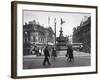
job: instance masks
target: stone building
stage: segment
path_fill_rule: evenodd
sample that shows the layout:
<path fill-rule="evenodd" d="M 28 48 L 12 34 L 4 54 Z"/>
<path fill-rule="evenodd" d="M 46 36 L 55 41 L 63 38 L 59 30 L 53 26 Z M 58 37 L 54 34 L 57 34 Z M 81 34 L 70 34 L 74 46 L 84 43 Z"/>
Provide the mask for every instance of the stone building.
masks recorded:
<path fill-rule="evenodd" d="M 27 50 L 34 46 L 35 45 L 39 47 L 43 47 L 44 44 L 53 45 L 54 45 L 54 33 L 51 27 L 46 28 L 43 26 L 42 26 L 34 20 L 32 21 L 31 21 L 28 23 L 24 25 L 23 26 L 23 43 L 26 51 L 26 47 L 27 49 Z M 27 46 L 28 47 L 25 46 L 26 44 Z"/>
<path fill-rule="evenodd" d="M 82 43 L 82 46 L 80 46 L 80 50 L 84 52 L 90 53 L 91 49 L 91 17 L 88 17 L 87 20 L 86 20 L 82 22 L 81 22 L 80 26 L 77 27 L 73 29 L 73 43 Z"/>

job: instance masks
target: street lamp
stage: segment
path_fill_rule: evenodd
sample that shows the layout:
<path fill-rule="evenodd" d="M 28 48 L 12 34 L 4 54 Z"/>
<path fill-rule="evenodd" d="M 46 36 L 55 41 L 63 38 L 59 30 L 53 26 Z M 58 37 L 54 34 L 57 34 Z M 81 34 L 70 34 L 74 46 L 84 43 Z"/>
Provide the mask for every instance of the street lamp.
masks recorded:
<path fill-rule="evenodd" d="M 55 33 L 55 49 L 56 47 L 56 19 L 55 17 L 54 21 Z"/>

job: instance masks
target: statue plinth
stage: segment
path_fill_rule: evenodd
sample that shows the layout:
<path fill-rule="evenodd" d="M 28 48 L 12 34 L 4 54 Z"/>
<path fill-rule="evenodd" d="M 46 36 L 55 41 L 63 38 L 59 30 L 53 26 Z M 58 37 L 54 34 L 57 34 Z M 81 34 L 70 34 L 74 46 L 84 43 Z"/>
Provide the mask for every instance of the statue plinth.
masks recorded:
<path fill-rule="evenodd" d="M 66 44 L 67 44 L 67 40 L 66 37 L 63 36 L 63 33 L 62 28 L 61 26 L 59 33 L 60 31 L 60 33 L 59 37 L 56 38 L 57 44 L 56 45 L 56 49 L 59 50 L 66 50 L 67 49 Z"/>

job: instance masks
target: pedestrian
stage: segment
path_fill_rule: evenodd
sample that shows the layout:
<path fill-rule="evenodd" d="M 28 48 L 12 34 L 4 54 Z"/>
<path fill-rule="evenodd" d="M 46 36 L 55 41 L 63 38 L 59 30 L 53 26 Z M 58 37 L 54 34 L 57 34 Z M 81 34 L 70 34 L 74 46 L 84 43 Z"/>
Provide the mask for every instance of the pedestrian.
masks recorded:
<path fill-rule="evenodd" d="M 36 46 L 33 46 L 32 50 L 31 51 L 32 54 L 35 55 Z"/>
<path fill-rule="evenodd" d="M 44 67 L 47 61 L 48 65 L 50 65 L 49 59 L 50 55 L 48 50 L 48 46 L 47 45 L 44 49 L 44 59 L 43 63 Z"/>
<path fill-rule="evenodd" d="M 68 57 L 67 60 L 67 61 L 71 62 L 74 61 L 73 50 L 71 46 L 68 46 L 67 52 L 66 56 Z"/>
<path fill-rule="evenodd" d="M 44 55 L 44 47 L 42 47 L 41 51 L 41 55 Z"/>
<path fill-rule="evenodd" d="M 39 48 L 37 47 L 36 46 L 35 51 L 36 56 L 39 56 Z"/>
<path fill-rule="evenodd" d="M 52 49 L 52 55 L 54 62 L 56 59 L 56 55 L 57 57 L 56 52 L 56 51 L 54 47 Z"/>
<path fill-rule="evenodd" d="M 39 56 L 43 55 L 42 54 L 42 48 L 39 48 Z"/>

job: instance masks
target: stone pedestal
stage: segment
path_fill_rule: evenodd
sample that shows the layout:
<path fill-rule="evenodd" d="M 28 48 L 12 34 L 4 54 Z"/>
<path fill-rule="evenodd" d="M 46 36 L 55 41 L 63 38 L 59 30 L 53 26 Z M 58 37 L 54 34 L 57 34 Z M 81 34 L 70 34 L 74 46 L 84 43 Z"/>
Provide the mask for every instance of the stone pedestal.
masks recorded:
<path fill-rule="evenodd" d="M 67 45 L 67 38 L 63 36 L 62 26 L 59 32 L 60 32 L 59 38 L 58 36 L 56 40 L 57 41 L 56 48 L 58 50 L 66 50 L 67 48 L 66 43 Z"/>

